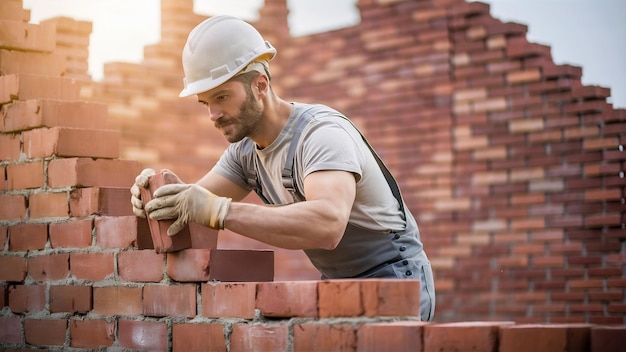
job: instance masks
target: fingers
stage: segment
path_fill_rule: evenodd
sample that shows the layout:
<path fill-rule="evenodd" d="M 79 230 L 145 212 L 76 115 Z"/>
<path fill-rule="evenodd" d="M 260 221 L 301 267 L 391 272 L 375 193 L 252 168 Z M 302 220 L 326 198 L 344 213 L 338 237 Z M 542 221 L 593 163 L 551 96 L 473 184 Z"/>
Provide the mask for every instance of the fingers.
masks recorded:
<path fill-rule="evenodd" d="M 141 199 L 136 197 L 134 196 L 135 195 L 131 196 L 131 202 L 133 210 L 133 212 L 136 216 L 144 218 L 146 217 L 146 213 L 144 209 L 143 208 L 143 204 Z"/>
<path fill-rule="evenodd" d="M 146 217 L 146 213 L 143 206 L 140 187 L 146 188 L 148 185 L 148 178 L 156 173 L 153 169 L 146 168 L 137 176 L 133 185 L 130 190 L 131 194 L 131 203 L 133 208 L 133 212 L 136 216 L 144 218 Z"/>
<path fill-rule="evenodd" d="M 139 187 L 147 188 L 148 186 L 148 178 L 156 174 L 154 170 L 149 168 L 145 168 L 136 178 L 135 181 L 135 185 Z"/>
<path fill-rule="evenodd" d="M 177 194 L 189 188 L 191 186 L 187 184 L 168 184 L 159 188 L 154 192 L 153 196 L 154 198 L 158 198 Z"/>
<path fill-rule="evenodd" d="M 175 235 L 179 232 L 185 227 L 186 223 L 182 218 L 178 218 L 172 225 L 171 224 L 167 231 L 167 235 L 171 237 Z"/>
<path fill-rule="evenodd" d="M 164 179 L 166 184 L 179 184 L 184 183 L 176 174 L 171 171 L 167 169 L 163 169 L 162 172 Z"/>

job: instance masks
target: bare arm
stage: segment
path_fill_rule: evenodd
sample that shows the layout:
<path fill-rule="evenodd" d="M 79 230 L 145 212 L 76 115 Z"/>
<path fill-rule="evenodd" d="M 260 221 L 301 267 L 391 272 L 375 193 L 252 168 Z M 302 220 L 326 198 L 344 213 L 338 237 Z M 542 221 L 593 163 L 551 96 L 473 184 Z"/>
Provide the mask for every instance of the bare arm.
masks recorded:
<path fill-rule="evenodd" d="M 212 193 L 219 196 L 231 198 L 235 201 L 240 201 L 247 196 L 250 191 L 238 185 L 217 173 L 210 171 L 195 183 L 208 190 Z"/>
<path fill-rule="evenodd" d="M 307 201 L 281 206 L 269 206 L 232 202 L 225 220 L 225 228 L 245 236 L 277 247 L 289 249 L 311 249 L 316 248 L 331 249 L 335 248 L 342 238 L 356 194 L 356 182 L 353 174 L 343 171 L 320 171 L 309 174 L 304 181 L 304 190 L 307 197 Z"/>

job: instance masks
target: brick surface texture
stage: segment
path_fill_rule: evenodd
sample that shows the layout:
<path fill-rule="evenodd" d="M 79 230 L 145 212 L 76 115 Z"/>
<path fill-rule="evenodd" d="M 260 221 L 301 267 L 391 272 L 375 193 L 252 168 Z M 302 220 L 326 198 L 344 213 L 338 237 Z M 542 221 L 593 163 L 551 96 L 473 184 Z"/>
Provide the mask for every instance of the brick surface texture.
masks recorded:
<path fill-rule="evenodd" d="M 492 350 L 618 351 L 626 342 L 626 249 L 625 164 L 626 112 L 609 104 L 610 88 L 582 85 L 582 67 L 554 64 L 549 47 L 526 40 L 527 26 L 494 19 L 487 4 L 462 0 L 359 0 L 360 24 L 328 32 L 297 37 L 289 36 L 286 0 L 266 0 L 254 25 L 279 51 L 271 65 L 276 93 L 291 101 L 326 103 L 344 112 L 359 126 L 397 178 L 407 204 L 414 213 L 435 272 L 437 303 L 434 323 L 419 322 L 419 283 L 405 280 L 353 280 L 323 281 L 301 252 L 276 249 L 225 231 L 208 239 L 192 238 L 192 249 L 159 255 L 153 247 L 147 220 L 134 217 L 128 203 L 130 185 L 143 167 L 174 170 L 186 183 L 196 181 L 216 161 L 227 144 L 195 100 L 177 98 L 183 82 L 180 53 L 190 29 L 207 17 L 193 13 L 193 0 L 161 0 L 161 41 L 145 47 L 142 63 L 106 63 L 103 81 L 94 82 L 86 71 L 92 23 L 61 17 L 30 24 L 30 13 L 21 0 L 1 0 L 0 13 L 0 351 L 35 349 L 61 350 L 240 351 L 267 350 L 415 351 Z M 274 252 L 274 278 L 210 282 L 212 264 L 220 269 L 236 266 L 242 249 Z"/>

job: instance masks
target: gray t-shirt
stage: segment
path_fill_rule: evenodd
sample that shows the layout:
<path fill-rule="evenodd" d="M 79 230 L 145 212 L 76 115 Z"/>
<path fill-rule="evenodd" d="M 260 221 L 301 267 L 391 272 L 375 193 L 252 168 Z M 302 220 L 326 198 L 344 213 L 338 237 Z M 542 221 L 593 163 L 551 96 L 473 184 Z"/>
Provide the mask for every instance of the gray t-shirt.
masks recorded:
<path fill-rule="evenodd" d="M 297 189 L 304 193 L 303 180 L 313 172 L 327 170 L 339 170 L 353 173 L 357 181 L 356 197 L 349 220 L 354 225 L 376 231 L 400 231 L 406 226 L 401 209 L 372 153 L 352 123 L 335 110 L 322 105 L 313 105 L 294 103 L 294 108 L 285 126 L 277 138 L 266 148 L 258 149 L 252 141 L 246 138 L 229 146 L 212 170 L 246 189 L 251 189 L 246 180 L 247 173 L 243 169 L 251 164 L 243 162 L 245 153 L 256 153 L 258 157 L 256 164 L 256 174 L 262 187 L 265 198 L 272 204 L 289 204 L 294 202 L 293 197 L 283 185 L 282 174 L 288 150 L 296 129 L 303 128 L 295 153 L 293 172 Z M 308 123 L 303 123 L 304 114 L 310 114 Z"/>

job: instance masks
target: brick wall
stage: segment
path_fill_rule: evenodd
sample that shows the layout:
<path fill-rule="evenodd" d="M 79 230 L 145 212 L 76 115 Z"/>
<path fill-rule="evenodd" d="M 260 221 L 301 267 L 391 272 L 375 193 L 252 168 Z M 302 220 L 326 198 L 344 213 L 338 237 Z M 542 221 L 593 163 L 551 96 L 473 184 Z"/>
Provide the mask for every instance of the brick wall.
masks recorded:
<path fill-rule="evenodd" d="M 257 25 L 280 50 L 273 67 L 275 89 L 287 99 L 328 103 L 346 112 L 363 130 L 398 177 L 406 199 L 417 218 L 437 276 L 437 321 L 486 320 L 514 321 L 518 324 L 473 322 L 442 326 L 416 322 L 415 286 L 412 282 L 354 281 L 327 283 L 311 280 L 317 275 L 299 252 L 276 250 L 276 279 L 275 283 L 207 283 L 205 275 L 212 248 L 195 248 L 175 254 L 155 254 L 146 222 L 133 217 L 128 202 L 128 188 L 143 165 L 170 168 L 189 181 L 201 176 L 220 154 L 226 143 L 211 127 L 198 103 L 176 97 L 181 85 L 179 56 L 187 31 L 200 21 L 189 2 L 163 0 L 163 41 L 145 49 L 145 60 L 139 64 L 108 63 L 103 83 L 90 82 L 84 69 L 87 23 L 60 17 L 34 26 L 20 0 L 4 0 L 0 5 L 0 103 L 2 107 L 0 145 L 0 279 L 0 350 L 43 345 L 55 349 L 93 349 L 102 346 L 143 350 L 188 350 L 204 343 L 246 351 L 251 346 L 297 350 L 341 346 L 348 350 L 367 350 L 373 346 L 397 346 L 399 350 L 420 343 L 428 351 L 475 341 L 510 351 L 525 344 L 546 343 L 550 346 L 590 346 L 599 352 L 623 344 L 623 325 L 614 328 L 574 323 L 624 324 L 624 156 L 622 150 L 625 113 L 605 103 L 610 90 L 580 84 L 581 68 L 553 64 L 547 47 L 525 41 L 526 27 L 493 19 L 485 4 L 456 1 L 359 1 L 362 23 L 352 28 L 297 38 L 288 37 L 285 1 L 267 0 Z M 268 248 L 225 232 L 219 236 L 222 248 Z M 535 326 L 521 323 L 569 323 L 565 325 Z M 206 341 L 193 339 L 201 334 L 212 337 Z"/>

